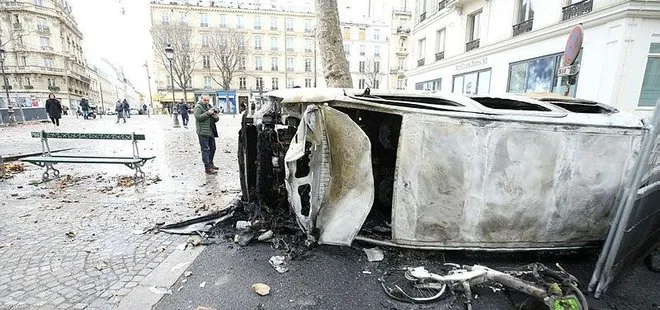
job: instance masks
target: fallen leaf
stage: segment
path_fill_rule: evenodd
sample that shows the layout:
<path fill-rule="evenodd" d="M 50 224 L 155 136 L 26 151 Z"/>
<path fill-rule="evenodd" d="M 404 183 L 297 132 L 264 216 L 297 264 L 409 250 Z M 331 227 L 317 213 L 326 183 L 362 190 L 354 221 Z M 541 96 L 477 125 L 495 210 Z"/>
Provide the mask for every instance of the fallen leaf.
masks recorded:
<path fill-rule="evenodd" d="M 185 271 L 184 274 L 185 277 L 188 277 L 192 275 L 192 272 L 190 271 Z"/>
<path fill-rule="evenodd" d="M 66 236 L 70 238 L 74 238 L 77 234 L 77 233 L 73 231 L 68 231 L 70 232 L 65 233 Z"/>

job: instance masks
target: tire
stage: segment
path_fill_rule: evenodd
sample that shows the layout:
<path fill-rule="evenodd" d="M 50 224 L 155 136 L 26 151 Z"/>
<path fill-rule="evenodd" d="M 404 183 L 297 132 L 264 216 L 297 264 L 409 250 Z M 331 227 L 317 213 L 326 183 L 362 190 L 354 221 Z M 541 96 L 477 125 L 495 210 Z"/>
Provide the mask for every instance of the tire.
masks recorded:
<path fill-rule="evenodd" d="M 256 147 L 257 139 L 256 126 L 244 126 L 239 132 L 238 141 L 238 160 L 241 186 L 241 190 L 243 197 L 243 201 L 254 202 L 257 200 L 256 189 Z"/>

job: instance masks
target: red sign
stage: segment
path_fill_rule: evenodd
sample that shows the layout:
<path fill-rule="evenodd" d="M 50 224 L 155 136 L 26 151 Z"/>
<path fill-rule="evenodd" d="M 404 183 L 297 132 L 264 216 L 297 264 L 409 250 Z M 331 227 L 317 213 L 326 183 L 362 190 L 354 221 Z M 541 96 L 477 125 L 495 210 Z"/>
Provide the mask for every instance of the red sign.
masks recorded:
<path fill-rule="evenodd" d="M 571 32 L 568 38 L 564 52 L 563 56 L 563 60 L 564 64 L 568 66 L 573 64 L 577 58 L 581 50 L 583 41 L 583 35 L 584 37 L 583 30 L 581 23 L 580 25 L 574 27 Z"/>

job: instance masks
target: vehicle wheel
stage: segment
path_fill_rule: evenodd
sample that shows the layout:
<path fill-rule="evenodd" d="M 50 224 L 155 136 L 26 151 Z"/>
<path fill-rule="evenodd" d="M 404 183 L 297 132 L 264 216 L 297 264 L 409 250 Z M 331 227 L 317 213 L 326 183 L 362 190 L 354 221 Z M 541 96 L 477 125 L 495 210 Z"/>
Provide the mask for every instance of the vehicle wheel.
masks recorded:
<path fill-rule="evenodd" d="M 238 158 L 240 177 L 242 196 L 243 194 L 243 200 L 249 202 L 253 202 L 257 200 L 255 191 L 256 189 L 256 151 L 257 135 L 255 126 L 245 126 L 239 131 L 238 142 Z"/>

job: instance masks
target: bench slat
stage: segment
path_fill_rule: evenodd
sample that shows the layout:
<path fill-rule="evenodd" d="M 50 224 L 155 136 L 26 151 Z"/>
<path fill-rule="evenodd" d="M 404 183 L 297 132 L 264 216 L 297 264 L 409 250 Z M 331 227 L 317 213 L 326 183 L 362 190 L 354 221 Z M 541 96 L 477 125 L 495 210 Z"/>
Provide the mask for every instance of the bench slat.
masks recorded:
<path fill-rule="evenodd" d="M 132 140 L 133 134 L 119 134 L 97 133 L 75 133 L 53 132 L 45 132 L 43 133 L 46 138 L 59 139 L 78 139 L 101 140 Z M 146 139 L 144 134 L 134 134 L 135 140 L 139 140 L 142 141 Z M 31 137 L 36 138 L 42 138 L 42 132 L 31 132 Z"/>
<path fill-rule="evenodd" d="M 21 161 L 35 163 L 72 163 L 95 164 L 131 164 L 138 163 L 144 160 L 141 159 L 127 158 L 105 158 L 73 157 L 55 157 L 33 156 L 31 157 L 26 157 L 21 159 Z"/>
<path fill-rule="evenodd" d="M 56 154 L 58 155 L 53 155 L 49 157 L 60 158 L 98 158 L 102 159 L 104 158 L 125 159 L 133 159 L 133 157 L 129 156 L 95 156 L 89 155 L 91 156 L 81 155 L 74 155 L 60 154 Z M 140 156 L 139 158 L 143 160 L 150 160 L 155 158 L 157 156 Z"/>

